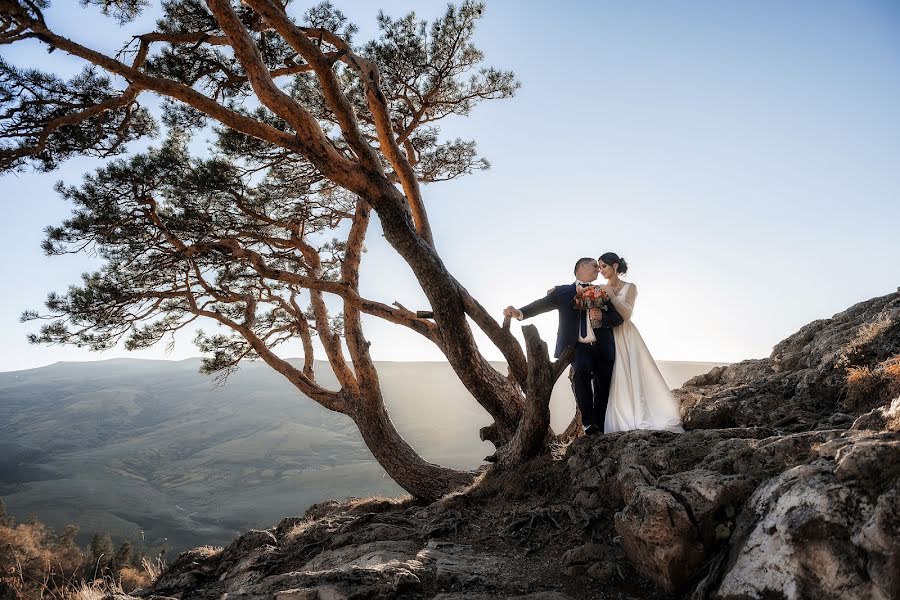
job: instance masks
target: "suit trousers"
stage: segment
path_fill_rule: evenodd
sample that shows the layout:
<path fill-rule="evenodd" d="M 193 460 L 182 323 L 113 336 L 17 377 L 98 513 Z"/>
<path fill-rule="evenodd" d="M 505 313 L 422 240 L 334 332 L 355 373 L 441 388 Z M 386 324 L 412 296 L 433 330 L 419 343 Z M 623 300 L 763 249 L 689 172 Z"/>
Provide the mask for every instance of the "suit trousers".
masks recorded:
<path fill-rule="evenodd" d="M 575 354 L 572 365 L 574 371 L 573 388 L 577 404 L 581 412 L 584 426 L 594 425 L 603 430 L 615 357 L 598 343 L 590 344 L 576 343 L 575 348 Z"/>

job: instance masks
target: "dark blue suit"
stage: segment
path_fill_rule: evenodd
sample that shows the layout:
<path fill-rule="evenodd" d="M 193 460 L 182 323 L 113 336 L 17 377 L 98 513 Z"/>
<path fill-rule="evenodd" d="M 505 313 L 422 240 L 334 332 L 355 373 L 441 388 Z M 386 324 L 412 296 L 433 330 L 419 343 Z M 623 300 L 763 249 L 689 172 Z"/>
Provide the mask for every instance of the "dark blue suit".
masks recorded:
<path fill-rule="evenodd" d="M 557 359 L 569 346 L 576 348 L 573 362 L 574 376 L 573 385 L 577 403 L 582 413 L 582 421 L 585 426 L 595 424 L 602 430 L 608 401 L 609 391 L 615 357 L 615 345 L 612 328 L 623 324 L 623 319 L 611 304 L 603 314 L 601 327 L 593 330 L 597 342 L 590 344 L 578 343 L 579 331 L 586 312 L 573 307 L 576 290 L 576 283 L 556 287 L 547 296 L 519 309 L 525 319 L 553 310 L 558 310 L 559 320 L 556 347 L 554 355 Z"/>

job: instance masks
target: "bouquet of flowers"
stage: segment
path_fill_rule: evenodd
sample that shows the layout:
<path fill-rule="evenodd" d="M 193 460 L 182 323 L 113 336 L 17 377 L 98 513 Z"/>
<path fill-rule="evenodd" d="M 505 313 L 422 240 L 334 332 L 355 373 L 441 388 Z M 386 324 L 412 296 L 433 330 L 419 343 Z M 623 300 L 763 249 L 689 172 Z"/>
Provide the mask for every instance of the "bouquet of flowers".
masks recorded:
<path fill-rule="evenodd" d="M 588 310 L 592 308 L 598 308 L 604 311 L 608 310 L 609 297 L 605 290 L 597 286 L 588 286 L 576 291 L 576 295 L 573 301 L 575 308 L 582 310 Z M 590 323 L 592 328 L 599 328 L 601 324 L 600 320 L 591 319 Z"/>

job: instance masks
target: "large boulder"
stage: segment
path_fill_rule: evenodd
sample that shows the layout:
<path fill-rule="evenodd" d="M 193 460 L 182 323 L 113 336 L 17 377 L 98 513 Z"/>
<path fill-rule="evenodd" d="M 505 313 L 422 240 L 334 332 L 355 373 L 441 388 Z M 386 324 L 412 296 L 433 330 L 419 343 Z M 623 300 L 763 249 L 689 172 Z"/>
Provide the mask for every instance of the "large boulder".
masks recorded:
<path fill-rule="evenodd" d="M 685 505 L 681 504 L 667 491 L 651 486 L 639 486 L 626 507 L 615 515 L 615 530 L 620 535 L 626 554 L 641 572 L 669 591 L 675 591 L 702 566 L 705 558 L 704 548 Z"/>
<path fill-rule="evenodd" d="M 766 482 L 751 497 L 740 517 L 724 575 L 715 597 L 724 600 L 779 597 L 789 599 L 887 599 L 900 597 L 900 571 L 897 558 L 900 554 L 900 433 L 870 434 L 853 432 L 817 447 L 818 459 L 790 468 Z"/>
<path fill-rule="evenodd" d="M 754 464 L 745 456 L 770 432 L 760 428 L 708 430 L 676 434 L 665 432 L 639 431 L 611 434 L 596 438 L 583 438 L 570 445 L 567 457 L 575 503 L 586 510 L 595 511 L 611 509 L 615 534 L 626 555 L 639 572 L 669 592 L 680 590 L 695 577 L 702 566 L 730 537 L 737 512 L 758 484 L 762 471 L 740 472 L 742 465 Z M 589 563 L 592 558 L 588 552 L 578 552 L 582 563 Z M 603 556 L 597 556 L 594 571 L 603 570 Z M 580 570 L 589 571 L 592 566 L 579 564 Z"/>
<path fill-rule="evenodd" d="M 877 430 L 900 431 L 900 395 L 889 405 L 878 407 L 856 419 L 851 428 L 855 430 Z"/>
<path fill-rule="evenodd" d="M 481 552 L 471 546 L 435 540 L 431 540 L 417 555 L 417 559 L 433 572 L 437 585 L 443 588 L 456 589 L 470 587 L 492 588 L 496 582 L 500 567 L 500 562 L 495 556 Z"/>
<path fill-rule="evenodd" d="M 611 513 L 618 542 L 638 571 L 669 592 L 682 592 L 698 581 L 718 556 L 729 555 L 732 562 L 719 564 L 728 574 L 722 589 L 725 598 L 765 597 L 766 590 L 790 595 L 793 573 L 818 573 L 822 568 L 835 574 L 836 590 L 854 572 L 861 594 L 895 585 L 890 578 L 896 541 L 890 519 L 896 499 L 890 491 L 900 477 L 900 433 L 829 429 L 776 436 L 765 428 L 743 429 L 690 431 L 680 435 L 663 432 L 628 432 L 578 440 L 570 446 L 568 460 L 575 503 L 585 510 Z M 587 544 L 564 557 L 581 572 L 601 569 L 606 559 L 603 552 L 587 552 L 598 545 Z M 759 597 L 736 583 L 745 580 L 759 586 Z M 831 561 L 844 561 L 846 574 L 830 566 Z M 871 573 L 859 572 L 858 565 L 871 565 Z M 818 531 L 815 547 L 806 545 Z M 717 573 L 710 574 L 708 584 L 716 580 Z M 771 567 L 772 578 L 761 574 Z"/>

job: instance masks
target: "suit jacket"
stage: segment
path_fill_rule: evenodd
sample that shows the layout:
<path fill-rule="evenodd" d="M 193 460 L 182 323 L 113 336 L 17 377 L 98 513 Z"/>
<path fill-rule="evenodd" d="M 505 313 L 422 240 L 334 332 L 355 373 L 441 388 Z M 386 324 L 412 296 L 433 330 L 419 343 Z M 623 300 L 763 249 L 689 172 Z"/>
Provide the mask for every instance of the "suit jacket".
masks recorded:
<path fill-rule="evenodd" d="M 568 347 L 572 347 L 577 343 L 579 335 L 580 321 L 584 316 L 584 311 L 575 308 L 573 304 L 576 293 L 576 283 L 558 286 L 545 297 L 535 301 L 519 309 L 523 314 L 525 319 L 553 310 L 558 310 L 559 316 L 559 322 L 556 347 L 554 355 L 557 359 Z M 623 319 L 616 310 L 614 306 L 610 303 L 607 310 L 603 312 L 602 324 L 600 328 L 594 329 L 595 337 L 607 356 L 615 357 L 615 345 L 611 327 L 622 325 Z"/>

